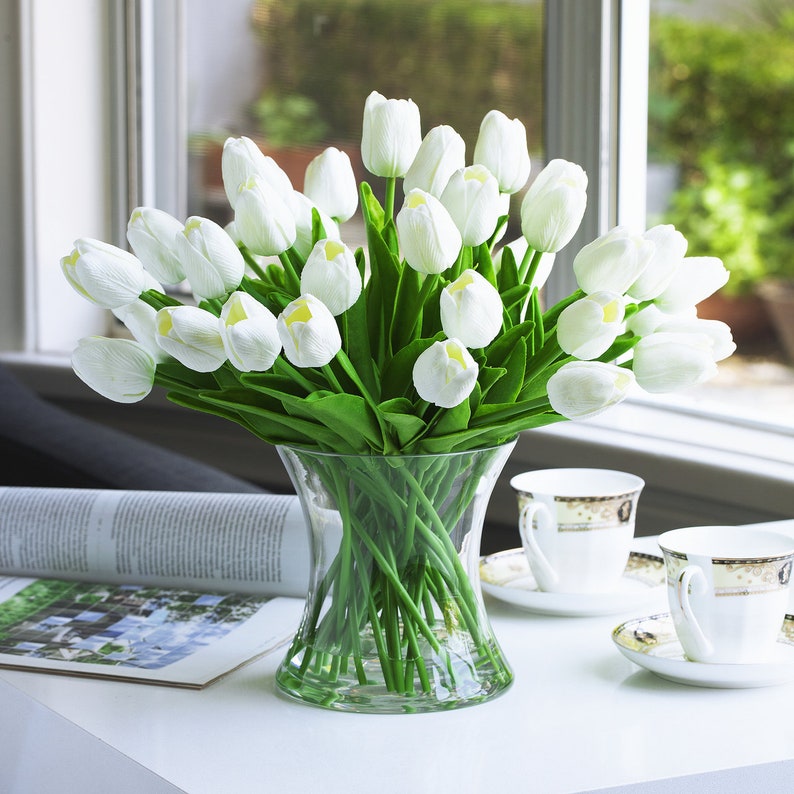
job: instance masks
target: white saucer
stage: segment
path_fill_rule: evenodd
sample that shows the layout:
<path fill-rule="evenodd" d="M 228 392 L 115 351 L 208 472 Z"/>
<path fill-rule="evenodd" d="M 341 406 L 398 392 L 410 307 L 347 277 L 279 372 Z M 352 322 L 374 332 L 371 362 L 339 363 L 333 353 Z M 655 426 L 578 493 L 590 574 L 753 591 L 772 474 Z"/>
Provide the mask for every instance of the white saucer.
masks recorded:
<path fill-rule="evenodd" d="M 552 593 L 540 591 L 530 569 L 523 549 L 519 548 L 496 553 L 482 558 L 480 562 L 481 587 L 484 592 L 502 601 L 536 613 L 559 616 L 593 616 L 613 614 L 647 605 L 661 606 L 658 600 L 664 592 L 665 576 L 664 562 L 660 557 L 632 552 L 620 583 L 614 592 L 584 594 L 562 593 Z"/>
<path fill-rule="evenodd" d="M 648 617 L 630 620 L 617 627 L 612 634 L 612 638 L 619 651 L 630 660 L 662 678 L 679 683 L 696 686 L 715 688 L 753 688 L 782 684 L 794 680 L 794 615 L 786 616 L 774 657 L 769 662 L 741 664 L 712 664 L 693 662 L 686 658 L 675 632 L 672 619 L 669 614 L 658 614 Z"/>

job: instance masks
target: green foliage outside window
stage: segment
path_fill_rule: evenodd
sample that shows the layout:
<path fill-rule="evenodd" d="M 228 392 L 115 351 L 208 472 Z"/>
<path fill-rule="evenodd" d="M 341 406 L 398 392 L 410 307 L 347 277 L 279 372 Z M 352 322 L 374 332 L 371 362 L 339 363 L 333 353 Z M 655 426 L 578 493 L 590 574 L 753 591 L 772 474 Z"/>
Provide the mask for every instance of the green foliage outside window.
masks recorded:
<path fill-rule="evenodd" d="M 649 147 L 651 161 L 677 163 L 680 167 L 680 187 L 664 220 L 675 224 L 690 241 L 690 255 L 720 255 L 733 275 L 726 290 L 735 293 L 750 292 L 756 282 L 765 276 L 794 277 L 794 10 L 779 14 L 772 24 L 741 25 L 668 17 L 653 18 L 651 26 L 651 65 Z"/>
<path fill-rule="evenodd" d="M 542 142 L 542 18 L 540 8 L 503 0 L 481 3 L 461 0 L 260 0 L 254 4 L 253 25 L 264 46 L 270 90 L 285 98 L 293 94 L 314 101 L 320 109 L 329 141 L 354 141 L 360 138 L 362 110 L 367 95 L 374 89 L 388 97 L 410 97 L 420 106 L 424 132 L 441 123 L 451 124 L 464 137 L 471 153 L 482 116 L 494 107 L 525 123 L 531 149 L 539 149 Z"/>

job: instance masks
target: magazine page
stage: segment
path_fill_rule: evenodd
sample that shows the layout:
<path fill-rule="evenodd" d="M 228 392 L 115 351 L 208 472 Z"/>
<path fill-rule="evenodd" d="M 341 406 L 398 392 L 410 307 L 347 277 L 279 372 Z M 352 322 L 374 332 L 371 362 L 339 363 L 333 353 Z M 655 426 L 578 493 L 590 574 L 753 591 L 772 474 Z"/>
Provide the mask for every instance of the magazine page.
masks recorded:
<path fill-rule="evenodd" d="M 0 576 L 0 667 L 15 669 L 195 688 L 204 687 L 226 674 L 284 644 L 296 630 L 304 603 L 300 599 L 192 591 L 178 586 L 166 588 L 125 584 L 112 585 Z"/>
<path fill-rule="evenodd" d="M 288 495 L 130 491 L 0 487 L 0 574 L 123 584 L 174 586 L 273 596 L 306 596 L 309 572 L 309 543 L 305 520 L 297 497 Z"/>

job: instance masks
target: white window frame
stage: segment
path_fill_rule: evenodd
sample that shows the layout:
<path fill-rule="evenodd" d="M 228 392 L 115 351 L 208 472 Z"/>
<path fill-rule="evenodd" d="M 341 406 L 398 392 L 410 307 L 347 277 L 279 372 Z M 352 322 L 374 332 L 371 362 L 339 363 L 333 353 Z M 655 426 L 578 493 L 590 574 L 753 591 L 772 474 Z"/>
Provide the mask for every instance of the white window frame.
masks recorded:
<path fill-rule="evenodd" d="M 22 198 L 0 216 L 0 231 L 11 243 L 9 264 L 0 269 L 0 330 L 4 360 L 33 366 L 50 397 L 76 389 L 66 356 L 55 351 L 71 347 L 81 335 L 106 332 L 107 313 L 89 308 L 64 282 L 57 265 L 77 234 L 121 242 L 124 222 L 132 204 L 147 202 L 183 215 L 186 153 L 177 142 L 185 139 L 184 47 L 180 46 L 184 7 L 182 0 L 72 0 L 67 4 L 36 0 L 0 0 L 0 22 L 19 28 L 18 51 L 0 49 L 0 61 L 19 79 L 5 81 L 0 100 L 7 112 L 0 137 L 0 175 L 10 183 L 5 195 Z M 581 229 L 566 250 L 571 253 L 617 222 L 644 223 L 644 186 L 636 176 L 644 172 L 646 116 L 641 76 L 647 53 L 648 0 L 553 0 L 547 7 L 548 92 L 565 112 L 548 118 L 547 154 L 580 162 L 590 174 L 590 208 Z M 563 423 L 526 434 L 513 458 L 513 466 L 588 465 L 633 469 L 654 482 L 658 490 L 689 499 L 693 511 L 706 492 L 713 503 L 724 501 L 727 524 L 746 517 L 741 510 L 757 508 L 789 517 L 794 511 L 794 433 L 754 423 L 633 401 L 586 423 Z M 550 289 L 564 295 L 572 288 L 570 271 L 561 252 Z M 118 41 L 132 36 L 143 42 L 118 56 Z M 141 134 L 140 147 L 129 150 L 129 119 Z M 7 120 L 22 119 L 16 131 Z M 24 261 L 23 278 L 15 263 Z"/>

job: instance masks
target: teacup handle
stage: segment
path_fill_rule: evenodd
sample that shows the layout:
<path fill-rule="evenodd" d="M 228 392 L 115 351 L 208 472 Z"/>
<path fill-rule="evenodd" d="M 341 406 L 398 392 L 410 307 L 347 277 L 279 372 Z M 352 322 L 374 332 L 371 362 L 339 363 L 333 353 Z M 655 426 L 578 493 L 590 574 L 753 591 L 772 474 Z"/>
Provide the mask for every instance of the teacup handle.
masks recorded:
<path fill-rule="evenodd" d="M 713 646 L 703 632 L 692 609 L 690 601 L 690 592 L 703 593 L 707 588 L 707 580 L 703 571 L 698 565 L 687 565 L 679 575 L 676 591 L 677 602 L 691 633 L 693 641 L 698 649 L 698 656 L 707 657 L 713 653 Z"/>
<path fill-rule="evenodd" d="M 530 502 L 524 506 L 521 512 L 519 522 L 519 529 L 524 547 L 530 566 L 538 581 L 539 586 L 543 589 L 557 582 L 558 576 L 539 547 L 535 538 L 532 526 L 536 513 L 551 521 L 553 520 L 550 510 L 543 502 Z"/>

